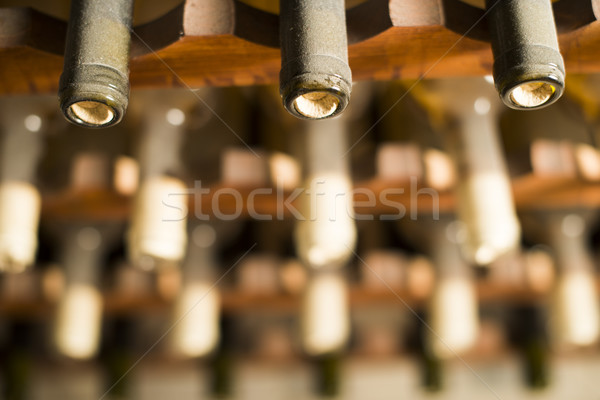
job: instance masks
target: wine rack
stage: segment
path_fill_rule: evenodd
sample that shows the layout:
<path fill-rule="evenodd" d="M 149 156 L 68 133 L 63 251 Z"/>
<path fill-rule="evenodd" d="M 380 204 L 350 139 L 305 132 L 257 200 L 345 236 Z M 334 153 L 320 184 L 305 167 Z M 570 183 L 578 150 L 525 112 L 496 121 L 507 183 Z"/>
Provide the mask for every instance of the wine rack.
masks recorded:
<path fill-rule="evenodd" d="M 279 30 L 301 30 L 293 7 L 284 8 L 281 27 L 276 0 L 170 0 L 169 10 L 136 19 L 131 2 L 110 1 L 128 8 L 116 19 L 133 20 L 128 68 L 126 52 L 130 37 L 121 28 L 118 77 L 108 74 L 88 86 L 120 87 L 117 108 L 103 97 L 60 95 L 63 104 L 49 107 L 71 72 L 72 86 L 91 83 L 90 76 L 104 67 L 101 56 L 88 58 L 96 69 L 86 75 L 77 51 L 67 51 L 67 68 L 63 70 L 65 48 L 84 30 L 67 35 L 67 2 L 57 11 L 0 0 L 0 123 L 7 123 L 0 139 L 0 187 L 9 186 L 3 216 L 27 202 L 41 209 L 25 223 L 0 223 L 0 236 L 12 226 L 28 225 L 17 236 L 29 235 L 28 259 L 13 257 L 18 245 L 0 247 L 0 340 L 1 355 L 12 359 L 0 376 L 14 393 L 26 391 L 17 379 L 21 351 L 34 363 L 56 364 L 63 373 L 79 365 L 104 370 L 123 396 L 119 383 L 147 354 L 149 369 L 199 368 L 215 396 L 228 396 L 233 359 L 240 364 L 288 366 L 316 371 L 320 394 L 335 395 L 342 356 L 372 372 L 376 361 L 407 357 L 412 386 L 421 366 L 426 387 L 439 390 L 440 359 L 445 365 L 491 363 L 509 356 L 514 370 L 514 351 L 523 357 L 530 386 L 545 386 L 549 341 L 560 351 L 595 359 L 600 335 L 599 283 L 593 253 L 586 246 L 598 236 L 596 211 L 600 206 L 600 94 L 600 0 L 558 0 L 536 3 L 557 26 L 559 51 L 551 22 L 538 36 L 522 47 L 548 47 L 561 77 L 511 79 L 508 90 L 499 89 L 496 61 L 514 49 L 498 45 L 502 17 L 488 15 L 493 0 L 347 0 L 344 26 L 342 1 L 310 2 L 306 26 L 326 2 L 336 13 L 337 44 L 327 48 L 327 57 L 342 62 L 337 71 L 303 71 L 304 65 L 282 70 L 280 44 L 294 62 L 311 46 Z M 294 193 L 312 190 L 311 177 L 326 176 L 327 189 L 345 193 L 343 217 L 306 219 L 297 217 L 339 201 L 309 204 Z M 543 113 L 509 110 L 511 89 L 546 79 L 554 90 L 541 102 L 521 109 L 548 105 L 566 94 Z M 302 92 L 335 94 L 335 108 L 311 115 L 297 108 Z M 68 116 L 78 102 L 113 107 L 109 118 L 88 121 Z M 343 79 L 317 87 L 283 90 L 305 73 Z M 342 117 L 314 123 L 287 116 L 273 85 L 281 79 L 280 94 L 290 115 L 323 120 L 349 107 Z M 3 170 L 12 163 L 26 166 L 11 172 L 26 184 L 14 190 Z M 546 311 L 562 321 L 563 331 L 545 326 Z M 64 346 L 56 346 L 48 331 L 56 324 Z M 20 337 L 20 331 L 45 335 L 43 343 Z M 119 126 L 93 131 L 119 122 L 127 107 L 129 84 L 132 93 L 128 113 Z M 193 308 L 210 294 L 206 307 L 190 317 Z M 271 164 L 274 155 L 285 158 L 281 171 Z M 282 187 L 278 178 L 288 172 L 295 178 Z M 121 177 L 131 177 L 127 191 L 117 184 Z M 346 63 L 344 27 L 347 33 L 349 73 Z M 325 347 L 310 345 L 321 334 Z M 313 50 L 312 68 L 323 54 Z M 151 0 L 136 0 L 137 11 Z M 18 139 L 31 133 L 31 145 Z M 177 341 L 178 350 L 160 341 Z M 427 161 L 432 150 L 438 164 Z M 74 126 L 59 116 L 60 108 Z"/>
<path fill-rule="evenodd" d="M 238 0 L 188 0 L 158 19 L 135 27 L 132 37 L 131 83 L 134 88 L 265 85 L 277 82 L 280 68 L 277 16 L 250 6 Z M 369 0 L 347 10 L 350 64 L 355 80 L 386 80 L 485 75 L 491 73 L 492 57 L 483 10 L 458 0 Z M 67 23 L 29 8 L 11 7 L 0 9 L 0 54 L 3 60 L 0 70 L 0 93 L 8 94 L 29 93 L 55 93 L 58 89 Z M 600 72 L 598 45 L 600 25 L 594 12 L 600 8 L 596 0 L 561 0 L 554 4 L 557 25 L 560 33 L 560 46 L 569 74 Z"/>

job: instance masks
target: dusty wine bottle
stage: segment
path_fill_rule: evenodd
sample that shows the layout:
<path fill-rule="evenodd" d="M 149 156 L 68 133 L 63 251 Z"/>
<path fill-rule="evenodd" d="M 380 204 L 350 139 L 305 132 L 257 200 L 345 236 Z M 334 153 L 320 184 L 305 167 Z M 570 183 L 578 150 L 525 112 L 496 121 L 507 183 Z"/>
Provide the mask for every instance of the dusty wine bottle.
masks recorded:
<path fill-rule="evenodd" d="M 216 265 L 217 233 L 213 226 L 206 224 L 198 224 L 191 232 L 186 260 L 182 265 L 182 285 L 174 306 L 174 326 L 172 336 L 172 343 L 173 351 L 182 358 L 206 357 L 217 347 L 219 340 L 219 324 L 221 296 L 218 289 L 214 287 Z"/>
<path fill-rule="evenodd" d="M 344 0 L 280 0 L 280 32 L 282 59 L 280 78 L 280 93 L 285 107 L 294 116 L 306 119 L 320 119 L 332 117 L 342 112 L 347 105 L 350 97 L 352 80 L 350 68 L 348 64 L 348 51 Z"/>
<path fill-rule="evenodd" d="M 431 328 L 427 333 L 427 337 L 430 348 L 429 353 L 435 358 L 441 360 L 451 359 L 473 348 L 477 340 L 480 328 L 475 280 L 469 264 L 463 258 L 459 247 L 460 223 L 449 220 L 441 220 L 433 224 L 431 235 L 431 251 L 433 260 L 436 267 L 436 282 L 429 300 L 429 324 Z"/>
<path fill-rule="evenodd" d="M 504 103 L 509 107 L 517 109 L 534 109 L 550 105 L 560 98 L 564 90 L 565 82 L 565 71 L 563 59 L 560 52 L 554 20 L 551 0 L 485 0 L 489 16 L 491 41 L 494 58 L 493 74 L 496 87 Z"/>
<path fill-rule="evenodd" d="M 59 353 L 73 359 L 85 360 L 94 357 L 98 352 L 101 338 L 103 303 L 101 288 L 101 259 L 104 249 L 102 236 L 100 231 L 93 227 L 82 227 L 66 232 L 63 253 L 63 259 L 66 283 L 57 307 L 54 336 L 55 345 Z"/>
<path fill-rule="evenodd" d="M 294 232 L 295 243 L 298 256 L 310 269 L 338 269 L 344 267 L 353 254 L 357 238 L 356 226 L 353 213 L 352 182 L 349 161 L 343 155 L 348 151 L 347 132 L 344 117 L 332 120 L 316 122 L 306 122 L 303 134 L 305 154 L 304 180 L 305 194 L 299 197 L 299 211 L 305 217 L 297 220 Z"/>
<path fill-rule="evenodd" d="M 41 208 L 41 196 L 36 184 L 38 164 L 42 156 L 44 145 L 44 132 L 48 126 L 45 116 L 50 107 L 55 107 L 54 99 L 40 97 L 34 101 L 28 97 L 18 98 L 11 96 L 2 100 L 0 115 L 2 133 L 0 137 L 0 271 L 17 273 L 23 271 L 34 263 L 38 244 L 38 227 Z"/>
<path fill-rule="evenodd" d="M 128 67 L 133 6 L 134 0 L 74 0 L 72 4 L 65 51 L 64 67 L 59 84 L 59 97 L 61 109 L 67 119 L 77 125 L 94 128 L 102 128 L 117 124 L 124 116 L 128 103 L 129 90 Z"/>
<path fill-rule="evenodd" d="M 549 215 L 547 219 L 547 228 L 548 242 L 554 251 L 556 263 L 557 281 L 554 289 L 553 316 L 552 320 L 553 338 L 558 346 L 564 348 L 575 348 L 595 345 L 600 338 L 600 305 L 596 281 L 596 273 L 594 263 L 594 258 L 587 245 L 587 239 L 589 227 L 584 214 L 571 213 L 567 214 Z"/>
<path fill-rule="evenodd" d="M 158 97 L 149 94 L 144 100 L 144 122 L 137 147 L 137 157 L 139 161 L 139 186 L 136 193 L 127 238 L 128 257 L 133 265 L 145 270 L 156 270 L 167 266 L 172 267 L 182 261 L 186 253 L 187 245 L 187 208 L 188 196 L 184 195 L 187 189 L 186 183 L 181 177 L 185 171 L 180 157 L 186 117 L 185 112 L 178 108 L 171 108 L 175 100 L 162 92 L 162 101 L 157 101 Z"/>
<path fill-rule="evenodd" d="M 309 279 L 302 299 L 301 312 L 301 338 L 304 351 L 309 355 L 315 357 L 324 356 L 342 351 L 346 345 L 350 336 L 350 319 L 348 289 L 348 284 L 342 269 L 332 271 L 317 271 L 312 273 Z"/>

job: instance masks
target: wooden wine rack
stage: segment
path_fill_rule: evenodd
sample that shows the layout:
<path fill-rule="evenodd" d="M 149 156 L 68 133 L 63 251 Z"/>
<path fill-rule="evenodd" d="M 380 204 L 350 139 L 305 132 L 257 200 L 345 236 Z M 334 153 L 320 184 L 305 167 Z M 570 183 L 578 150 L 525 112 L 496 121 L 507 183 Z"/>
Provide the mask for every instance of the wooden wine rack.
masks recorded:
<path fill-rule="evenodd" d="M 187 0 L 160 18 L 135 28 L 132 36 L 131 85 L 136 88 L 263 85 L 277 82 L 280 66 L 280 54 L 278 48 L 278 17 L 236 0 Z M 355 80 L 383 80 L 491 74 L 492 60 L 490 46 L 487 40 L 487 23 L 483 11 L 460 0 L 368 0 L 347 11 L 350 63 Z M 7 94 L 56 92 L 62 67 L 66 22 L 27 8 L 0 8 L 0 93 Z M 568 73 L 600 73 L 600 23 L 597 19 L 600 9 L 600 0 L 559 0 L 554 3 L 556 21 L 560 34 L 560 46 L 565 60 Z"/>
<path fill-rule="evenodd" d="M 278 16 L 254 8 L 238 0 L 187 0 L 161 18 L 134 28 L 130 69 L 131 88 L 150 88 L 263 85 L 277 83 L 280 67 Z M 354 80 L 386 80 L 486 75 L 491 73 L 493 63 L 484 11 L 457 0 L 368 0 L 347 11 L 350 62 Z M 0 8 L 0 95 L 56 93 L 62 68 L 67 23 L 31 8 Z M 556 20 L 560 35 L 560 45 L 568 73 L 600 73 L 600 0 L 559 0 L 554 3 Z M 566 178 L 542 178 L 529 175 L 513 180 L 513 190 L 517 207 L 521 211 L 563 208 L 596 208 L 600 206 L 600 186 L 595 182 Z M 104 189 L 80 192 L 67 192 L 44 195 L 42 218 L 47 221 L 125 221 L 130 214 L 131 199 Z M 277 305 L 289 310 L 298 308 L 299 298 L 289 295 L 261 298 L 225 292 L 223 302 L 225 311 L 235 313 L 251 308 L 268 308 Z M 106 296 L 108 313 L 124 313 L 167 308 L 167 302 L 157 298 L 129 298 Z M 483 301 L 513 300 L 519 302 L 539 301 L 545 295 L 525 289 L 481 286 L 478 290 Z M 0 302 L 0 315 L 49 315 L 50 304 L 40 301 L 28 302 Z M 394 293 L 375 293 L 356 288 L 351 295 L 354 305 L 399 301 Z M 276 214 L 276 194 L 256 198 L 255 208 L 262 214 Z M 372 181 L 357 183 L 358 188 L 370 189 L 376 194 L 389 187 L 404 188 L 408 183 Z M 454 196 L 445 191 L 439 195 L 440 212 L 451 212 L 454 208 Z M 432 214 L 432 200 L 425 195 L 415 210 L 421 214 Z M 411 213 L 410 190 L 392 199 Z M 371 209 L 356 209 L 357 213 L 381 214 L 393 211 L 378 203 Z M 243 216 L 247 215 L 247 197 L 252 188 L 238 188 L 244 199 Z M 415 299 L 404 293 L 399 294 L 411 304 L 424 305 L 423 299 Z M 203 209 L 208 210 L 213 201 L 209 195 L 202 198 Z M 225 215 L 236 211 L 223 202 L 220 209 Z M 190 201 L 191 212 L 195 203 Z"/>

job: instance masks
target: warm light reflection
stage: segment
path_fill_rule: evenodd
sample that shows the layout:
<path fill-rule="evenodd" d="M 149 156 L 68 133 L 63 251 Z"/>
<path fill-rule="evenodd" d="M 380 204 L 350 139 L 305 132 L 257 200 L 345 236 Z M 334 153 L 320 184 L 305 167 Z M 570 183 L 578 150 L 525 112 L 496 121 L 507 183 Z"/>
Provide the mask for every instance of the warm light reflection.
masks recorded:
<path fill-rule="evenodd" d="M 173 262 L 179 261 L 184 257 L 187 243 L 187 202 L 190 198 L 186 195 L 187 189 L 181 180 L 165 176 L 157 176 L 146 180 L 142 183 L 137 193 L 134 205 L 134 212 L 128 238 L 129 256 L 134 264 L 144 269 L 154 269 L 161 261 Z"/>
<path fill-rule="evenodd" d="M 42 118 L 38 115 L 34 114 L 31 114 L 24 118 L 24 125 L 26 129 L 30 132 L 34 133 L 40 131 L 43 125 L 43 123 Z"/>
<path fill-rule="evenodd" d="M 303 299 L 301 314 L 302 314 L 302 341 L 306 352 L 311 355 L 316 356 L 331 353 L 341 350 L 346 343 L 349 335 L 350 325 L 349 318 L 348 287 L 341 273 L 314 273 L 310 278 Z"/>
<path fill-rule="evenodd" d="M 181 268 L 174 267 L 172 268 L 163 268 L 156 272 L 156 290 L 160 296 L 162 298 L 168 301 L 173 301 L 182 290 L 182 273 Z M 139 272 L 146 273 L 144 270 Z"/>
<path fill-rule="evenodd" d="M 434 268 L 431 262 L 428 258 L 422 256 L 418 256 L 411 259 L 408 265 L 407 272 L 407 285 L 409 293 L 418 298 L 425 298 L 432 292 L 435 282 L 435 273 Z"/>
<path fill-rule="evenodd" d="M 185 114 L 181 109 L 177 108 L 170 108 L 166 113 L 165 117 L 168 123 L 174 126 L 180 126 L 184 123 L 186 118 Z"/>
<path fill-rule="evenodd" d="M 34 262 L 37 246 L 37 234 L 41 203 L 40 195 L 37 189 L 29 183 L 16 181 L 7 181 L 0 184 L 0 271 L 20 272 Z"/>
<path fill-rule="evenodd" d="M 269 161 L 271 181 L 278 187 L 282 187 L 285 190 L 292 190 L 298 187 L 301 181 L 301 168 L 296 159 L 284 153 L 275 152 L 270 156 Z"/>
<path fill-rule="evenodd" d="M 116 110 L 110 106 L 101 102 L 93 101 L 80 101 L 72 104 L 69 108 L 69 118 L 75 122 L 84 123 L 89 126 L 100 127 L 109 124 L 117 115 Z"/>
<path fill-rule="evenodd" d="M 187 357 L 200 357 L 209 354 L 217 345 L 219 338 L 219 323 L 220 301 L 219 290 L 208 282 L 197 281 L 192 283 L 184 284 L 183 289 L 178 298 L 175 305 L 175 316 L 173 334 L 173 344 L 176 352 Z"/>
<path fill-rule="evenodd" d="M 538 292 L 544 293 L 549 291 L 554 286 L 555 279 L 554 263 L 549 253 L 541 249 L 535 248 L 526 253 L 526 261 L 525 265 L 526 271 L 526 276 L 529 287 Z"/>
<path fill-rule="evenodd" d="M 68 285 L 59 304 L 56 326 L 56 344 L 59 351 L 69 357 L 79 359 L 87 359 L 93 357 L 98 349 L 103 307 L 102 296 L 98 288 L 91 285 L 81 284 Z"/>
<path fill-rule="evenodd" d="M 442 191 L 450 189 L 455 185 L 456 179 L 456 172 L 451 159 L 448 154 L 436 149 L 427 149 L 423 155 L 423 160 L 425 165 L 426 179 L 427 183 L 434 189 Z"/>
<path fill-rule="evenodd" d="M 556 93 L 556 89 L 553 85 L 546 82 L 541 82 L 525 82 L 514 88 L 510 94 L 511 101 L 523 108 L 533 108 L 538 107 L 548 102 Z"/>
<path fill-rule="evenodd" d="M 311 92 L 298 96 L 294 101 L 294 106 L 299 113 L 304 116 L 313 119 L 320 119 L 333 115 L 339 106 L 339 99 L 335 96 L 327 92 L 321 91 L 317 91 L 315 92 Z"/>
<path fill-rule="evenodd" d="M 585 144 L 577 144 L 575 150 L 575 156 L 579 172 L 586 180 L 596 181 L 600 180 L 600 151 L 592 146 Z"/>
<path fill-rule="evenodd" d="M 137 161 L 131 157 L 121 156 L 115 162 L 114 182 L 115 190 L 122 195 L 133 195 L 137 191 L 139 183 L 139 165 Z"/>
<path fill-rule="evenodd" d="M 294 294 L 298 294 L 302 292 L 307 284 L 308 274 L 302 263 L 295 259 L 290 259 L 282 263 L 279 269 L 280 282 L 283 288 L 287 293 Z"/>
<path fill-rule="evenodd" d="M 491 101 L 486 97 L 485 96 L 481 96 L 474 101 L 474 103 L 473 107 L 475 112 L 480 115 L 486 115 L 491 111 L 492 107 Z"/>

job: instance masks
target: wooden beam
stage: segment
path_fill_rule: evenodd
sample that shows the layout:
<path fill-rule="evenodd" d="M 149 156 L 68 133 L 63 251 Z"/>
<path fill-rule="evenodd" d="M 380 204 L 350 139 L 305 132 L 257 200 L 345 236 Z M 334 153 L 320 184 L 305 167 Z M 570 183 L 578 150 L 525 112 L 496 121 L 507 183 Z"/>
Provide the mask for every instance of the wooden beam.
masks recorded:
<path fill-rule="evenodd" d="M 377 218 L 387 214 L 386 219 L 407 218 L 415 215 L 428 216 L 438 210 L 440 214 L 453 212 L 455 205 L 454 195 L 450 192 L 438 192 L 414 182 L 395 182 L 373 180 L 356 184 L 354 191 L 355 213 L 357 219 L 370 217 Z M 189 218 L 199 217 L 214 217 L 219 214 L 229 217 L 250 218 L 252 214 L 271 219 L 293 218 L 292 208 L 298 208 L 298 197 L 287 191 L 281 191 L 274 187 L 265 195 L 264 188 L 253 196 L 254 187 L 245 187 L 233 188 L 219 185 L 208 188 L 208 193 L 189 194 Z M 579 179 L 526 175 L 513 180 L 513 194 L 518 211 L 574 209 L 597 209 L 600 205 L 600 184 Z M 43 196 L 42 218 L 49 221 L 125 221 L 129 218 L 132 202 L 130 198 L 106 190 L 88 190 L 82 191 L 47 194 Z M 239 194 L 240 204 L 231 194 L 232 189 Z"/>

